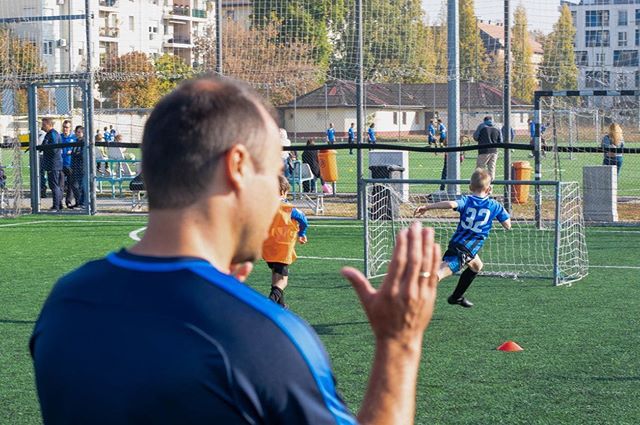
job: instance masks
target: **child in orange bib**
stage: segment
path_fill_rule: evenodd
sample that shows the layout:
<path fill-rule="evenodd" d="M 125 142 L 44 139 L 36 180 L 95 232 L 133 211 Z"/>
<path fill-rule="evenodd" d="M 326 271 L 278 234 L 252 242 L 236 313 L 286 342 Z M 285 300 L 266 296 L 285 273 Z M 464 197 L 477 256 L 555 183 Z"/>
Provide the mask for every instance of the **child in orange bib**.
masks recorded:
<path fill-rule="evenodd" d="M 299 210 L 286 202 L 286 198 L 291 186 L 284 176 L 279 176 L 281 203 L 280 208 L 276 214 L 270 228 L 268 238 L 263 242 L 262 255 L 272 272 L 272 283 L 269 298 L 280 305 L 286 307 L 284 300 L 284 291 L 288 284 L 288 268 L 296 259 L 295 247 L 296 241 L 302 244 L 307 243 L 306 230 L 308 223 L 306 216 Z"/>

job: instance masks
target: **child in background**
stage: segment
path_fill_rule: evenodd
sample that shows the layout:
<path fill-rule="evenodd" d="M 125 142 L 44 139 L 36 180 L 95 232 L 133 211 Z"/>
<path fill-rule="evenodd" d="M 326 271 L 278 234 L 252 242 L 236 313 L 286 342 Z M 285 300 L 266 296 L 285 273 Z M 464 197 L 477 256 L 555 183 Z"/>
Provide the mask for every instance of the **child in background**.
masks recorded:
<path fill-rule="evenodd" d="M 307 243 L 306 231 L 308 224 L 306 216 L 299 210 L 295 208 L 286 201 L 290 186 L 288 180 L 283 176 L 279 176 L 281 203 L 280 207 L 271 225 L 268 238 L 263 243 L 262 255 L 272 272 L 272 283 L 269 298 L 283 307 L 287 308 L 284 298 L 284 291 L 288 284 L 288 268 L 296 259 L 295 247 L 296 241 L 302 244 Z"/>
<path fill-rule="evenodd" d="M 465 268 L 453 293 L 448 299 L 449 304 L 456 304 L 469 309 L 473 304 L 463 296 L 477 275 L 484 267 L 478 253 L 491 232 L 494 218 L 498 220 L 504 229 L 510 230 L 511 226 L 510 216 L 503 206 L 497 201 L 489 197 L 492 191 L 491 176 L 485 168 L 477 168 L 472 175 L 469 188 L 472 194 L 467 196 L 463 196 L 455 201 L 443 201 L 418 207 L 413 216 L 422 216 L 427 211 L 433 209 L 453 209 L 460 213 L 460 218 L 458 226 L 449 243 L 447 250 L 444 254 L 440 269 L 438 273 L 438 279 L 441 280 Z"/>

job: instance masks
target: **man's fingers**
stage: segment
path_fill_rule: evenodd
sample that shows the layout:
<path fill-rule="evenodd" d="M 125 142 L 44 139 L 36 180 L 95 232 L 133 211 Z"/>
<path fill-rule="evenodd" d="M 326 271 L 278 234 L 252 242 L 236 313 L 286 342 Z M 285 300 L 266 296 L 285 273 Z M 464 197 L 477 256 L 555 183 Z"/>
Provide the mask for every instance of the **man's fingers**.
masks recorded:
<path fill-rule="evenodd" d="M 404 285 L 410 290 L 412 285 L 417 284 L 419 275 L 421 271 L 423 262 L 422 226 L 420 222 L 413 222 L 409 228 L 408 241 L 408 260 L 403 279 Z"/>
<path fill-rule="evenodd" d="M 370 283 L 362 273 L 358 270 L 354 268 L 350 267 L 342 267 L 341 273 L 351 284 L 355 291 L 363 306 L 366 306 L 370 297 L 376 293 L 376 291 Z"/>
<path fill-rule="evenodd" d="M 431 267 L 430 271 L 431 275 L 428 281 L 429 288 L 434 288 L 438 285 L 439 281 L 438 274 L 440 268 L 441 262 L 441 248 L 439 244 L 434 244 L 432 254 Z"/>
<path fill-rule="evenodd" d="M 396 235 L 396 243 L 392 257 L 388 267 L 387 274 L 382 287 L 391 289 L 396 287 L 399 283 L 404 273 L 407 261 L 408 229 L 403 229 Z"/>

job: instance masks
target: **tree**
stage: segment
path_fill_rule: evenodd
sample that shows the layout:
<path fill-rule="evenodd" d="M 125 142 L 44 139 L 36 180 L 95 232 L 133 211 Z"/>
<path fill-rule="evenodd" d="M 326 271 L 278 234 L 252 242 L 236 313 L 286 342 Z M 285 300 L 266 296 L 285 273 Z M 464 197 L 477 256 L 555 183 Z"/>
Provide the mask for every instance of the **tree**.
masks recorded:
<path fill-rule="evenodd" d="M 101 69 L 97 79 L 100 92 L 105 97 L 108 106 L 126 108 L 149 108 L 154 106 L 160 98 L 160 82 L 156 75 L 156 70 L 147 56 L 141 52 L 131 52 L 124 55 L 109 59 L 105 67 Z"/>
<path fill-rule="evenodd" d="M 183 59 L 177 56 L 168 54 L 165 53 L 156 60 L 154 64 L 156 75 L 158 79 L 159 95 L 161 97 L 167 94 L 175 88 L 180 81 L 193 77 L 193 70 Z"/>
<path fill-rule="evenodd" d="M 229 21 L 222 27 L 223 51 L 223 73 L 251 84 L 258 89 L 266 93 L 270 101 L 275 104 L 280 104 L 319 86 L 325 71 L 314 63 L 312 49 L 307 43 L 291 40 L 285 44 L 275 41 L 280 33 L 282 22 L 272 21 L 268 26 L 247 29 L 240 24 Z M 213 34 L 213 28 L 207 28 L 202 35 L 195 37 L 195 52 L 205 70 L 215 69 L 216 61 L 216 49 Z"/>
<path fill-rule="evenodd" d="M 562 6 L 560 16 L 557 21 L 553 26 L 553 30 L 546 38 L 544 46 L 544 57 L 540 69 L 544 89 L 558 90 L 577 89 L 578 68 L 575 63 L 575 55 L 573 43 L 576 32 L 569 8 L 566 4 Z"/>
<path fill-rule="evenodd" d="M 427 37 L 430 30 L 425 24 L 426 20 L 420 0 L 369 0 L 363 14 L 363 56 L 365 80 L 385 82 L 406 82 L 429 81 L 428 68 L 433 55 L 430 50 Z M 349 24 L 345 28 L 332 63 L 331 74 L 339 78 L 355 80 L 357 75 L 357 67 L 356 34 L 354 8 L 350 8 L 346 20 Z"/>
<path fill-rule="evenodd" d="M 459 34 L 460 78 L 463 80 L 473 80 L 478 81 L 484 78 L 486 74 L 488 65 L 486 50 L 481 38 L 477 23 L 477 19 L 474 8 L 474 0 L 459 0 Z"/>
<path fill-rule="evenodd" d="M 514 97 L 529 101 L 533 101 L 533 94 L 537 86 L 537 81 L 535 75 L 535 70 L 532 62 L 533 50 L 528 28 L 526 12 L 525 7 L 521 5 L 516 8 L 514 15 L 514 25 L 512 31 L 512 67 L 511 78 Z"/>
<path fill-rule="evenodd" d="M 10 30 L 4 28 L 0 28 L 0 71 L 1 87 L 14 90 L 14 101 L 15 109 L 14 113 L 23 114 L 27 112 L 27 99 L 26 82 L 46 74 L 46 67 L 42 64 L 38 47 L 34 42 L 21 39 Z M 39 107 L 43 110 L 48 110 L 51 106 L 50 99 L 45 89 L 38 89 Z"/>

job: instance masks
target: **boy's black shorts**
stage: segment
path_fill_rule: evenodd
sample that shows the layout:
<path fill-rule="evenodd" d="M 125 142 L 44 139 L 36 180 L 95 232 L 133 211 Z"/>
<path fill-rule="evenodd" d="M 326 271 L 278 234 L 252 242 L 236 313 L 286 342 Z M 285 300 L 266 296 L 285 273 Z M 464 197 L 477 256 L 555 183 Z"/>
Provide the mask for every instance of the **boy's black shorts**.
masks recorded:
<path fill-rule="evenodd" d="M 272 271 L 283 276 L 288 276 L 288 265 L 284 263 L 274 262 L 267 262 L 267 264 Z"/>

